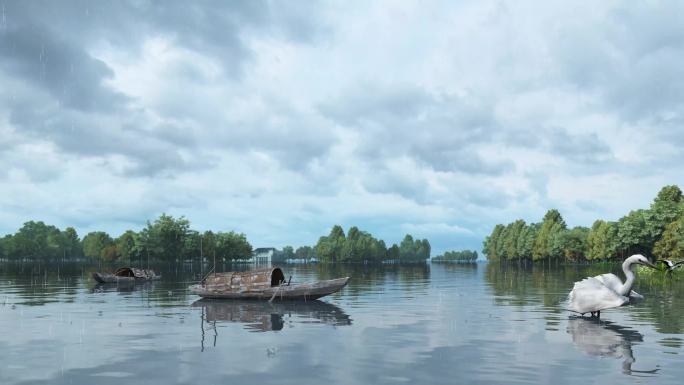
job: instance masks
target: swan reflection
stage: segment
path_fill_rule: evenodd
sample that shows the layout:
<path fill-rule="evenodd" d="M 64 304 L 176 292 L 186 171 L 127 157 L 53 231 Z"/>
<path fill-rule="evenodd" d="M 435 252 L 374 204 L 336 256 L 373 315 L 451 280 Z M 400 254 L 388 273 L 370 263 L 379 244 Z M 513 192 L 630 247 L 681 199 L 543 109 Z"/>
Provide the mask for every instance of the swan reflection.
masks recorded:
<path fill-rule="evenodd" d="M 571 317 L 568 322 L 567 332 L 571 335 L 574 344 L 580 351 L 591 356 L 610 357 L 623 360 L 622 369 L 624 373 L 629 375 L 641 373 L 652 374 L 656 373 L 660 369 L 646 370 L 639 370 L 631 369 L 636 360 L 633 356 L 632 344 L 643 342 L 643 335 L 635 330 L 623 327 L 609 321 L 604 321 L 594 318 Z"/>

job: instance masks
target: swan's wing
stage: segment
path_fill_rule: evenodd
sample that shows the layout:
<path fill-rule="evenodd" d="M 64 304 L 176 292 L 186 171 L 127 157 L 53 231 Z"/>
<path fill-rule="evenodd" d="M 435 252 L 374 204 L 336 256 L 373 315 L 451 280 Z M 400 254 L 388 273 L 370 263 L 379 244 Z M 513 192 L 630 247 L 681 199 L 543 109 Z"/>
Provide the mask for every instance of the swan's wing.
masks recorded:
<path fill-rule="evenodd" d="M 622 287 L 623 283 L 620 278 L 613 274 L 604 274 L 593 277 L 600 281 L 608 288 L 616 292 Z"/>
<path fill-rule="evenodd" d="M 620 295 L 606 286 L 601 279 L 594 277 L 590 277 L 575 283 L 573 289 L 570 293 L 568 299 L 568 309 L 582 314 L 621 306 L 629 302 L 628 298 Z"/>

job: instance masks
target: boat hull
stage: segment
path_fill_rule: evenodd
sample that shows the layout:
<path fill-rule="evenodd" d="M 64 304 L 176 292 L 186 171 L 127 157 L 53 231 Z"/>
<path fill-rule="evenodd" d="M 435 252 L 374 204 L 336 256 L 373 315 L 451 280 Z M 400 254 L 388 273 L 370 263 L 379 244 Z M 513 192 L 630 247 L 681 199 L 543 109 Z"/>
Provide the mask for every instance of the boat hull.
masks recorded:
<path fill-rule="evenodd" d="M 95 281 L 99 283 L 127 283 L 144 282 L 158 280 L 162 277 L 158 275 L 146 278 L 134 277 L 124 277 L 118 276 L 111 274 L 102 274 L 97 272 L 93 272 L 92 276 Z"/>
<path fill-rule="evenodd" d="M 204 285 L 194 285 L 189 287 L 190 291 L 204 298 L 217 299 L 242 299 L 269 300 L 272 298 L 276 300 L 313 300 L 336 292 L 345 287 L 350 278 L 345 277 L 336 279 L 307 283 L 275 286 L 264 288 L 241 290 L 212 291 L 207 289 Z"/>

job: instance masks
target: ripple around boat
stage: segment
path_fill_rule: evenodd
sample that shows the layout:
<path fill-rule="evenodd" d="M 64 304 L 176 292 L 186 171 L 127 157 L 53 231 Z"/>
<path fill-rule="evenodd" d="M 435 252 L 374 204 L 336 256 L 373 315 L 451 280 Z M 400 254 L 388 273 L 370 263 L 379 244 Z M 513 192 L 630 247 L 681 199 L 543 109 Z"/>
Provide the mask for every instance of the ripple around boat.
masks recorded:
<path fill-rule="evenodd" d="M 291 283 L 291 276 L 287 281 L 281 269 L 277 268 L 267 268 L 243 272 L 210 273 L 200 284 L 189 286 L 190 291 L 204 298 L 221 299 L 262 299 L 295 300 L 314 300 L 341 290 L 349 281 L 349 277 L 305 283 Z"/>

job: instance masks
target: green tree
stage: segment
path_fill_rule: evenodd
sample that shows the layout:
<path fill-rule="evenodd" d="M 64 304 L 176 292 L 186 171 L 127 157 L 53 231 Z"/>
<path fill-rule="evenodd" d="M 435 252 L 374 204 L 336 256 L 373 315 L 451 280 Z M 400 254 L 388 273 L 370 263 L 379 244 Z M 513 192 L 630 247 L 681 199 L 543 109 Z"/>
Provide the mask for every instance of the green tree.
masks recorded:
<path fill-rule="evenodd" d="M 502 257 L 498 252 L 497 245 L 505 228 L 505 226 L 501 224 L 497 224 L 494 228 L 491 234 L 487 237 L 483 243 L 483 252 L 487 258 L 493 260 L 499 259 Z"/>
<path fill-rule="evenodd" d="M 441 255 L 434 257 L 432 260 L 436 262 L 476 262 L 478 255 L 476 251 L 466 250 L 461 251 L 448 251 Z"/>
<path fill-rule="evenodd" d="M 527 226 L 525 226 L 520 233 L 517 241 L 517 245 L 516 254 L 519 259 L 532 259 L 534 244 L 541 225 L 534 223 Z"/>
<path fill-rule="evenodd" d="M 66 257 L 79 258 L 83 256 L 83 252 L 81 242 L 78 235 L 76 230 L 72 227 L 67 227 L 62 233 L 63 243 Z"/>
<path fill-rule="evenodd" d="M 112 243 L 102 249 L 100 257 L 103 260 L 108 262 L 117 261 L 121 256 L 120 254 L 116 243 Z"/>
<path fill-rule="evenodd" d="M 399 250 L 400 260 L 404 261 L 408 261 L 414 258 L 416 253 L 415 244 L 413 238 L 410 234 L 406 234 L 399 246 Z"/>
<path fill-rule="evenodd" d="M 524 257 L 518 253 L 518 244 L 521 235 L 526 228 L 526 224 L 524 220 L 519 219 L 512 223 L 507 226 L 505 233 L 505 237 L 503 245 L 504 253 L 508 259 L 516 259 Z"/>
<path fill-rule="evenodd" d="M 232 232 L 225 233 L 223 232 L 216 233 L 216 250 L 217 258 L 230 261 L 241 260 L 245 260 L 251 258 L 252 254 L 252 246 L 247 240 L 245 234 Z"/>
<path fill-rule="evenodd" d="M 557 250 L 552 249 L 553 244 L 552 241 L 561 232 L 566 229 L 566 225 L 560 213 L 556 209 L 551 209 L 546 213 L 544 217 L 533 247 L 533 260 L 538 260 L 553 257 L 559 257 Z"/>
<path fill-rule="evenodd" d="M 176 220 L 172 215 L 163 214 L 152 223 L 148 221 L 146 226 L 139 234 L 139 242 L 136 246 L 136 251 L 140 253 L 145 257 L 154 260 L 161 260 L 174 261 L 182 259 L 186 244 L 186 238 L 190 230 L 190 222 L 182 216 Z"/>
<path fill-rule="evenodd" d="M 132 261 L 139 257 L 135 252 L 136 239 L 138 235 L 132 230 L 127 230 L 115 240 L 116 250 L 118 254 L 120 259 L 128 261 Z"/>
<path fill-rule="evenodd" d="M 203 257 L 207 260 L 213 260 L 216 254 L 216 248 L 217 242 L 216 235 L 211 231 L 204 231 L 201 241 L 201 249 Z"/>
<path fill-rule="evenodd" d="M 292 246 L 284 246 L 282 252 L 283 250 L 283 255 L 284 259 L 293 259 L 295 258 L 295 254 L 294 250 Z"/>
<path fill-rule="evenodd" d="M 188 230 L 183 239 L 183 244 L 182 248 L 181 255 L 183 259 L 195 260 L 199 260 L 200 256 L 203 251 L 203 242 L 202 235 L 198 231 L 192 230 Z"/>
<path fill-rule="evenodd" d="M 601 220 L 596 220 L 593 225 L 587 236 L 587 259 L 592 260 L 607 260 L 616 256 L 618 248 L 617 225 L 615 222 L 608 222 Z"/>
<path fill-rule="evenodd" d="M 336 262 L 342 256 L 342 249 L 347 241 L 343 230 L 341 226 L 335 225 L 328 236 L 321 236 L 315 248 L 316 253 L 322 262 Z"/>
<path fill-rule="evenodd" d="M 653 254 L 659 258 L 663 259 L 680 260 L 684 259 L 684 216 L 683 216 L 667 225 L 660 239 L 656 243 L 653 250 Z"/>
<path fill-rule="evenodd" d="M 17 257 L 33 258 L 44 257 L 48 254 L 48 241 L 47 239 L 48 227 L 41 221 L 36 222 L 32 221 L 28 221 L 21 227 L 13 237 L 14 251 Z"/>
<path fill-rule="evenodd" d="M 617 225 L 618 249 L 623 255 L 630 255 L 634 253 L 640 253 L 650 255 L 651 251 L 651 235 L 647 228 L 647 214 L 646 210 L 639 209 L 630 212 L 627 216 L 620 218 Z"/>
<path fill-rule="evenodd" d="M 109 246 L 113 245 L 114 243 L 113 239 L 106 233 L 101 231 L 94 231 L 96 232 L 91 232 L 86 235 L 83 240 L 83 251 L 85 256 L 89 258 L 96 259 L 103 258 L 103 250 Z"/>
<path fill-rule="evenodd" d="M 662 188 L 652 203 L 649 210 L 644 213 L 646 231 L 648 238 L 648 244 L 643 246 L 651 247 L 660 239 L 667 225 L 675 221 L 684 214 L 684 209 L 682 196 L 682 192 L 678 186 L 674 185 L 670 185 Z"/>
<path fill-rule="evenodd" d="M 387 251 L 386 255 L 386 259 L 392 261 L 396 261 L 400 260 L 400 250 L 398 245 L 397 244 L 393 244 Z"/>
<path fill-rule="evenodd" d="M 296 258 L 299 259 L 305 260 L 307 261 L 312 259 L 316 257 L 315 256 L 314 249 L 310 246 L 301 246 L 296 249 L 295 254 Z"/>
<path fill-rule="evenodd" d="M 577 226 L 570 230 L 559 233 L 562 252 L 566 259 L 576 261 L 586 259 L 587 249 L 587 238 L 590 230 L 585 227 Z"/>

